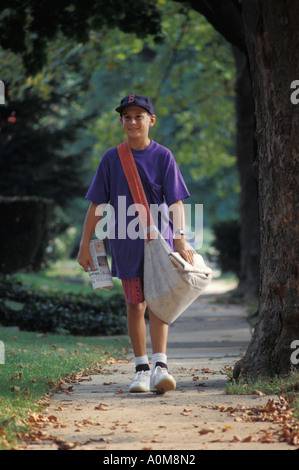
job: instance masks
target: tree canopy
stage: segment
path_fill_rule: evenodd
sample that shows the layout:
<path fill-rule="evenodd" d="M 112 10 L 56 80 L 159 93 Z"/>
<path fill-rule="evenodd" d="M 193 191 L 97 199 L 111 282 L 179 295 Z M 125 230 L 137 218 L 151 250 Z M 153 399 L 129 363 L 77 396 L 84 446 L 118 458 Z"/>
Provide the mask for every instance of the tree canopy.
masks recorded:
<path fill-rule="evenodd" d="M 147 15 L 160 20 L 159 25 L 140 31 L 137 21 L 137 34 L 128 31 L 128 25 L 121 30 L 113 21 L 101 24 L 97 29 L 92 19 L 88 24 L 88 37 L 79 43 L 74 27 L 72 39 L 65 40 L 65 18 L 60 29 L 59 24 L 61 11 L 68 12 L 70 22 L 73 12 L 61 8 L 56 11 L 57 23 L 51 41 L 44 46 L 42 63 L 37 60 L 35 65 L 39 71 L 32 75 L 26 61 L 27 49 L 15 54 L 3 49 L 1 53 L 2 63 L 7 63 L 3 78 L 10 83 L 11 98 L 23 99 L 29 88 L 45 102 L 36 117 L 31 112 L 36 132 L 41 132 L 37 117 L 43 108 L 43 136 L 41 140 L 46 146 L 45 133 L 49 131 L 53 139 L 53 154 L 64 136 L 63 158 L 54 163 L 55 168 L 59 162 L 65 167 L 68 152 L 73 156 L 68 160 L 72 166 L 76 161 L 79 179 L 81 166 L 90 159 L 88 147 L 94 143 L 91 172 L 93 172 L 105 150 L 116 143 L 116 137 L 122 139 L 121 128 L 114 108 L 122 97 L 133 89 L 136 93 L 149 94 L 155 105 L 158 122 L 153 131 L 152 137 L 171 148 L 192 190 L 194 202 L 204 202 L 207 218 L 212 220 L 237 213 L 238 199 L 227 195 L 238 194 L 238 181 L 233 140 L 235 126 L 234 117 L 234 65 L 230 47 L 202 17 L 188 7 L 160 1 L 154 15 L 154 2 L 149 2 Z M 81 186 L 78 178 L 74 177 L 72 195 L 83 196 L 89 179 L 82 180 L 85 173 L 81 172 Z M 9 131 L 22 129 L 22 106 L 16 105 L 18 109 L 16 125 L 9 124 Z M 42 172 L 41 159 L 37 156 L 35 161 L 32 155 L 24 173 L 33 172 L 35 162 Z M 31 114 L 27 113 L 23 130 L 28 129 Z M 32 30 L 24 22 L 24 34 L 30 36 Z M 71 133 L 80 137 L 76 144 L 71 144 Z M 12 102 L 3 120 L 8 118 L 7 113 L 15 112 Z M 50 180 L 52 172 L 45 171 L 45 178 Z M 80 132 L 88 124 L 89 133 Z M 26 186 L 26 191 L 32 192 L 32 184 Z M 40 33 L 47 37 L 48 29 Z M 143 38 L 149 29 L 153 33 Z M 55 131 L 61 137 L 55 141 Z M 44 159 L 50 165 L 50 155 Z M 34 145 L 37 154 L 41 151 Z M 11 10 L 7 18 L 14 15 Z M 12 49 L 17 50 L 13 42 Z M 141 9 L 140 16 L 145 15 Z"/>
<path fill-rule="evenodd" d="M 78 43 L 84 43 L 89 40 L 90 30 L 100 31 L 106 27 L 116 27 L 125 32 L 133 32 L 140 37 L 144 37 L 149 34 L 153 34 L 158 41 L 160 37 L 160 15 L 154 0 L 140 0 L 136 9 L 136 2 L 132 0 L 125 1 L 121 0 L 78 0 L 74 1 L 70 0 L 54 1 L 50 3 L 46 0 L 0 0 L 0 44 L 2 48 L 21 55 L 27 72 L 33 74 L 39 71 L 45 63 L 48 42 L 55 40 L 60 32 L 68 40 L 74 40 Z"/>

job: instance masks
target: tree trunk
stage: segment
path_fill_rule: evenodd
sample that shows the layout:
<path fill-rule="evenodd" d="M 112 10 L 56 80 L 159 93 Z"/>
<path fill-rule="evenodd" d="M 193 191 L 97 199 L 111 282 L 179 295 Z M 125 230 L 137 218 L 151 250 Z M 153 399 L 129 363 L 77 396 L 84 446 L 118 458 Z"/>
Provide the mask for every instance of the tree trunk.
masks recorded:
<path fill-rule="evenodd" d="M 293 80 L 299 79 L 299 37 L 298 32 L 299 2 L 280 0 L 243 0 L 243 10 L 246 40 L 249 57 L 255 104 L 257 127 L 256 134 L 258 150 L 258 171 L 261 251 L 260 268 L 261 277 L 260 281 L 259 316 L 251 342 L 243 359 L 236 364 L 234 371 L 235 379 L 241 374 L 251 378 L 266 377 L 286 374 L 291 368 L 292 341 L 299 339 L 298 284 L 298 173 L 299 125 L 299 105 L 293 105 L 290 99 L 292 91 L 290 87 Z"/>
<path fill-rule="evenodd" d="M 246 299 L 258 298 L 259 284 L 259 275 L 260 243 L 259 228 L 258 205 L 258 187 L 256 178 L 254 174 L 254 166 L 256 162 L 255 119 L 254 105 L 249 66 L 247 55 L 242 52 L 236 47 L 233 48 L 237 72 L 235 88 L 236 96 L 236 112 L 237 124 L 236 145 L 238 166 L 240 181 L 240 220 L 241 230 L 240 241 L 241 251 L 239 283 L 238 287 L 234 294 L 245 298 Z"/>

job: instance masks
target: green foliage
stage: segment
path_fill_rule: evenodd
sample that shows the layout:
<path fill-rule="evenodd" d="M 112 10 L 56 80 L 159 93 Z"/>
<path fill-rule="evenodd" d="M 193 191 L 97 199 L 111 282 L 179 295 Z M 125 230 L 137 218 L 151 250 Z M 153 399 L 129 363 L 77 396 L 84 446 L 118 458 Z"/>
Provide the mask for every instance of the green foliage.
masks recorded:
<path fill-rule="evenodd" d="M 10 50 L 21 55 L 26 71 L 32 74 L 37 73 L 46 62 L 46 51 L 48 42 L 53 41 L 60 33 L 66 40 L 73 40 L 78 43 L 84 43 L 88 41 L 90 32 L 94 30 L 99 31 L 108 27 L 116 27 L 128 33 L 134 32 L 141 37 L 145 37 L 148 33 L 155 34 L 158 41 L 160 36 L 160 15 L 154 0 L 139 0 L 137 8 L 135 1 L 131 0 L 124 1 L 120 0 L 109 1 L 101 0 L 79 0 L 75 2 L 68 0 L 61 2 L 55 2 L 50 5 L 44 1 L 38 2 L 31 0 L 24 2 L 20 0 L 3 0 L 1 4 L 0 21 L 0 43 L 2 48 Z"/>
<path fill-rule="evenodd" d="M 108 298 L 93 294 L 87 295 L 50 293 L 32 292 L 25 288 L 13 277 L 2 278 L 0 284 L 0 323 L 4 326 L 18 326 L 21 330 L 30 331 L 49 332 L 54 333 L 62 330 L 74 335 L 108 335 L 123 334 L 127 333 L 126 312 L 126 307 L 123 296 L 117 294 Z"/>
<path fill-rule="evenodd" d="M 50 235 L 50 223 L 52 215 L 52 201 L 50 200 L 37 197 L 4 197 L 0 196 L 0 217 L 1 221 L 0 232 L 0 272 L 8 273 L 12 273 L 22 269 L 39 269 L 41 265 L 45 260 L 46 249 Z"/>

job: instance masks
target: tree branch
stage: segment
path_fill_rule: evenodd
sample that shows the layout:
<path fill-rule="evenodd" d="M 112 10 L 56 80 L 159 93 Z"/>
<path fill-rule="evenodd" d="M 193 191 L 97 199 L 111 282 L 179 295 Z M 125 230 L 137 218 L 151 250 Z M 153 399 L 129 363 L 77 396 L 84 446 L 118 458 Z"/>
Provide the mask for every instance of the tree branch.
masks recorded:
<path fill-rule="evenodd" d="M 236 0 L 228 0 L 224 2 L 223 0 L 175 0 L 176 2 L 184 4 L 189 4 L 194 10 L 203 15 L 214 28 L 229 42 L 233 45 L 239 48 L 242 52 L 247 53 L 247 49 L 245 39 L 241 4 Z"/>

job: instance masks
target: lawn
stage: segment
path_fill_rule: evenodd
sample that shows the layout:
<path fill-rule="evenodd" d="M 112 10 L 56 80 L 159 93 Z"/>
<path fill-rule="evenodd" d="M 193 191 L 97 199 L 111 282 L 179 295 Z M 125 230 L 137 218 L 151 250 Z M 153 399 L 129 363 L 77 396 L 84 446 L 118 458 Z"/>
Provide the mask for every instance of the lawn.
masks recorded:
<path fill-rule="evenodd" d="M 17 445 L 28 427 L 26 421 L 30 413 L 38 409 L 40 401 L 58 379 L 63 378 L 70 374 L 89 369 L 94 373 L 100 372 L 100 367 L 111 357 L 116 358 L 123 357 L 129 349 L 129 343 L 127 337 L 81 337 L 68 334 L 43 334 L 32 332 L 21 331 L 17 328 L 0 327 L 0 340 L 4 346 L 4 364 L 0 363 L 0 450 L 7 449 Z M 87 295 L 93 292 L 88 276 L 74 260 L 55 263 L 41 273 L 17 273 L 15 277 L 32 291 L 70 293 Z M 120 283 L 116 280 L 114 288 L 110 291 L 99 291 L 97 295 L 107 297 L 122 290 Z"/>
<path fill-rule="evenodd" d="M 57 292 L 79 294 L 89 294 L 93 292 L 89 276 L 78 264 L 74 259 L 69 259 L 67 260 L 58 260 L 42 271 L 37 273 L 31 273 L 21 272 L 16 274 L 16 278 L 29 287 L 44 292 Z M 100 290 L 99 295 L 104 296 L 109 296 L 116 292 L 122 292 L 121 281 L 113 277 L 114 287 L 111 291 Z"/>
<path fill-rule="evenodd" d="M 0 450 L 6 449 L 17 444 L 22 435 L 26 431 L 28 414 L 38 409 L 40 405 L 38 403 L 51 388 L 58 379 L 89 368 L 94 373 L 100 372 L 100 367 L 111 357 L 115 358 L 124 357 L 128 351 L 129 345 L 126 337 L 77 337 L 63 334 L 57 335 L 22 332 L 17 329 L 0 327 L 0 338 L 5 347 L 4 364 L 0 364 Z"/>

